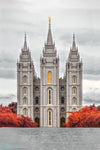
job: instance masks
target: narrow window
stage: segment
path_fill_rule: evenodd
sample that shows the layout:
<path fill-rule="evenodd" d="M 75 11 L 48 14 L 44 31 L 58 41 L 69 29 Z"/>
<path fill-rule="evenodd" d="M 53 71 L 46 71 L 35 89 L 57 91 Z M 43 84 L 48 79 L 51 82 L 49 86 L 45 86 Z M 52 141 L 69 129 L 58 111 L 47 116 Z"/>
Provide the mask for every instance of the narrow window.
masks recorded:
<path fill-rule="evenodd" d="M 27 82 L 27 77 L 25 76 L 24 75 L 23 80 L 24 84 L 28 83 Z"/>
<path fill-rule="evenodd" d="M 52 83 L 52 72 L 50 70 L 48 73 L 48 83 Z"/>
<path fill-rule="evenodd" d="M 23 110 L 23 115 L 25 115 L 26 117 L 27 113 L 27 109 L 25 107 Z"/>
<path fill-rule="evenodd" d="M 72 81 L 74 85 L 77 81 L 77 79 L 75 75 L 72 77 Z"/>
<path fill-rule="evenodd" d="M 64 104 L 64 97 L 61 97 L 61 104 Z"/>
<path fill-rule="evenodd" d="M 36 104 L 39 104 L 39 98 L 37 96 L 35 99 Z"/>
<path fill-rule="evenodd" d="M 52 89 L 48 89 L 48 104 L 52 104 Z"/>
<path fill-rule="evenodd" d="M 77 105 L 77 101 L 75 97 L 72 99 L 72 104 L 75 105 Z"/>
<path fill-rule="evenodd" d="M 23 94 L 26 95 L 27 95 L 27 88 L 25 86 L 23 89 Z"/>
<path fill-rule="evenodd" d="M 48 110 L 48 126 L 52 126 L 52 110 Z"/>
<path fill-rule="evenodd" d="M 72 90 L 72 94 L 74 94 L 74 96 L 77 92 L 77 91 L 76 87 L 73 87 Z"/>
<path fill-rule="evenodd" d="M 28 98 L 24 97 L 23 102 L 24 105 L 28 104 L 27 103 L 27 99 Z"/>

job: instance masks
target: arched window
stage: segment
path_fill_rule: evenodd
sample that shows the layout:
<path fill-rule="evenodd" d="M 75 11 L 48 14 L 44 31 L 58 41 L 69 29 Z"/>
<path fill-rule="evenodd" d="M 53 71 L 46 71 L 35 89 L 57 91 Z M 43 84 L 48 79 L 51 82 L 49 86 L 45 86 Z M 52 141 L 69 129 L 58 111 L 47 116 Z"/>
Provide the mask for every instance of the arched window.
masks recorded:
<path fill-rule="evenodd" d="M 27 99 L 28 98 L 24 97 L 23 102 L 24 105 L 28 104 L 27 103 Z"/>
<path fill-rule="evenodd" d="M 48 126 L 52 126 L 52 110 L 50 108 L 48 111 Z"/>
<path fill-rule="evenodd" d="M 64 104 L 64 97 L 62 95 L 61 100 L 61 104 Z"/>
<path fill-rule="evenodd" d="M 23 115 L 25 115 L 26 117 L 27 113 L 27 109 L 25 107 L 23 110 Z"/>
<path fill-rule="evenodd" d="M 39 104 L 39 97 L 36 97 L 35 99 L 35 103 L 38 104 Z"/>
<path fill-rule="evenodd" d="M 27 76 L 24 76 L 23 79 L 23 83 L 26 84 L 27 82 Z"/>
<path fill-rule="evenodd" d="M 72 82 L 74 85 L 77 81 L 77 77 L 74 75 L 72 78 Z"/>
<path fill-rule="evenodd" d="M 48 104 L 52 104 L 52 89 L 50 87 L 48 90 Z"/>
<path fill-rule="evenodd" d="M 52 72 L 50 70 L 48 73 L 48 83 L 52 83 Z"/>
<path fill-rule="evenodd" d="M 76 110 L 76 108 L 73 108 L 73 112 L 77 111 Z"/>
<path fill-rule="evenodd" d="M 77 101 L 75 97 L 72 99 L 72 104 L 75 105 L 77 105 Z"/>
<path fill-rule="evenodd" d="M 72 90 L 72 94 L 74 94 L 74 96 L 77 92 L 77 91 L 76 87 L 73 87 Z"/>
<path fill-rule="evenodd" d="M 27 88 L 25 86 L 23 89 L 23 94 L 26 95 L 27 95 Z"/>

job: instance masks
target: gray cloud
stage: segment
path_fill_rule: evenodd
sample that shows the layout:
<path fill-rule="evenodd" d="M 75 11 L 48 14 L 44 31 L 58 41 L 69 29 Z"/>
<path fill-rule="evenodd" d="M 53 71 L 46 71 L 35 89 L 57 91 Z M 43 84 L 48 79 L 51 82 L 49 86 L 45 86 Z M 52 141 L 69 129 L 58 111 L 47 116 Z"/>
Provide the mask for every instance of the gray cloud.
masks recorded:
<path fill-rule="evenodd" d="M 0 69 L 0 78 L 13 79 L 15 79 L 17 75 L 17 71 L 16 73 L 15 69 Z"/>
<path fill-rule="evenodd" d="M 90 105 L 95 104 L 96 105 L 100 105 L 100 100 L 98 101 L 99 100 L 90 99 L 86 98 L 88 99 L 84 99 L 83 104 L 84 105 Z"/>
<path fill-rule="evenodd" d="M 100 93 L 96 92 L 100 90 L 100 89 L 94 89 L 93 91 L 86 93 L 84 93 L 83 101 L 83 105 L 92 105 L 90 104 L 100 105 Z"/>
<path fill-rule="evenodd" d="M 16 69 L 17 71 L 16 64 L 17 60 L 13 58 L 15 57 L 13 53 L 9 53 L 9 55 L 7 51 L 3 51 L 3 49 L 0 53 L 0 78 L 7 78 L 12 79 L 16 78 Z"/>
<path fill-rule="evenodd" d="M 83 56 L 83 63 L 84 67 L 83 65 L 83 71 L 85 79 L 94 80 L 100 80 L 100 64 L 99 66 L 100 62 L 100 59 L 98 55 L 98 53 L 96 57 L 95 55 L 93 56 L 89 55 L 91 56 Z"/>
<path fill-rule="evenodd" d="M 71 28 L 68 29 L 64 29 L 60 30 L 59 37 L 59 39 L 64 45 L 66 42 L 71 43 L 72 39 L 72 34 L 74 33 L 76 34 L 76 38 L 77 44 L 78 42 L 81 47 L 81 45 L 84 46 L 91 46 L 91 48 L 96 46 L 100 46 L 100 30 L 98 29 L 99 30 L 95 29 L 89 29 L 83 28 L 79 29 L 75 28 L 71 29 L 73 28 L 69 29 Z"/>
<path fill-rule="evenodd" d="M 17 102 L 17 100 L 16 95 L 12 94 L 6 94 L 8 95 L 4 94 L 6 95 L 0 95 L 0 106 L 2 104 L 4 106 L 8 106 L 9 103 L 13 102 Z"/>

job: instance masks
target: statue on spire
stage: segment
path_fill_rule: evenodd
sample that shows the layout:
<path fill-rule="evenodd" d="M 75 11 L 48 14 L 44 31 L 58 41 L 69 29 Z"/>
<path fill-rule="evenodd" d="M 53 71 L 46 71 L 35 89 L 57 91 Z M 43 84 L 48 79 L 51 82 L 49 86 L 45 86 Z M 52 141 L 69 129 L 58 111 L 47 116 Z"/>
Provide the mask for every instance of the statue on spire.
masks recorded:
<path fill-rule="evenodd" d="M 51 22 L 51 17 L 49 17 L 49 25 Z"/>

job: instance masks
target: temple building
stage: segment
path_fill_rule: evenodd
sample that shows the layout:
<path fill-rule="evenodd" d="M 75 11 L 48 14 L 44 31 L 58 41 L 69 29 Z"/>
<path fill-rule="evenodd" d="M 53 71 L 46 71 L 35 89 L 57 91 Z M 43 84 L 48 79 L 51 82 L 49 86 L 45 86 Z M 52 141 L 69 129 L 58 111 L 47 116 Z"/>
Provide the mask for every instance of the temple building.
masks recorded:
<path fill-rule="evenodd" d="M 47 40 L 45 44 L 42 52 L 42 56 L 40 58 L 40 77 L 36 76 L 35 70 L 30 51 L 27 45 L 26 36 L 25 34 L 25 38 L 24 45 L 21 51 L 20 57 L 17 63 L 17 114 L 22 114 L 26 116 L 31 117 L 33 121 L 37 122 L 40 126 L 41 127 L 59 127 L 63 125 L 69 115 L 67 112 L 79 110 L 82 106 L 82 61 L 79 54 L 78 49 L 76 46 L 75 37 L 74 33 L 73 35 L 73 39 L 69 54 L 66 62 L 65 73 L 62 79 L 59 76 L 59 58 L 57 54 L 57 51 L 55 47 L 55 43 L 53 41 L 51 29 L 51 19 L 49 19 L 49 27 L 48 31 Z"/>

